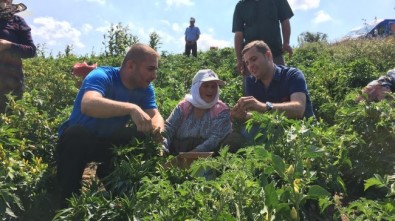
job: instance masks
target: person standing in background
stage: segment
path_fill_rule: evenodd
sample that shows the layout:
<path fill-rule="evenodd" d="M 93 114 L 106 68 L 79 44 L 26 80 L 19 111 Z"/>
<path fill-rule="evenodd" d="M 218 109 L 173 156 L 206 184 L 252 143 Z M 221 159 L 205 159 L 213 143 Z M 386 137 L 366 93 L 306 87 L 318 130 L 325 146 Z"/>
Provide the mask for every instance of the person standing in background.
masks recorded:
<path fill-rule="evenodd" d="M 234 44 L 237 61 L 237 70 L 243 75 L 249 75 L 247 70 L 244 66 L 241 51 L 246 44 L 255 40 L 262 40 L 267 43 L 272 52 L 274 63 L 278 65 L 285 65 L 283 54 L 284 52 L 288 52 L 289 56 L 292 56 L 293 51 L 289 44 L 290 42 L 291 27 L 289 19 L 294 15 L 287 1 L 288 0 L 240 0 L 237 4 L 234 10 L 232 32 L 234 33 Z M 280 23 L 281 25 L 281 32 L 280 29 Z"/>
<path fill-rule="evenodd" d="M 192 55 L 195 57 L 197 57 L 197 40 L 198 40 L 200 36 L 200 32 L 199 28 L 194 25 L 195 23 L 195 18 L 191 17 L 190 20 L 190 26 L 186 28 L 185 33 L 185 52 L 184 54 L 189 57 L 192 50 Z"/>
<path fill-rule="evenodd" d="M 19 99 L 22 97 L 24 86 L 24 77 L 22 69 L 22 58 L 33 58 L 36 54 L 36 47 L 33 42 L 31 34 L 31 29 L 22 17 L 15 15 L 15 14 L 25 10 L 27 7 L 23 4 L 12 4 L 12 0 L 0 0 L 0 113 L 6 112 L 7 100 L 6 94 L 11 93 Z"/>

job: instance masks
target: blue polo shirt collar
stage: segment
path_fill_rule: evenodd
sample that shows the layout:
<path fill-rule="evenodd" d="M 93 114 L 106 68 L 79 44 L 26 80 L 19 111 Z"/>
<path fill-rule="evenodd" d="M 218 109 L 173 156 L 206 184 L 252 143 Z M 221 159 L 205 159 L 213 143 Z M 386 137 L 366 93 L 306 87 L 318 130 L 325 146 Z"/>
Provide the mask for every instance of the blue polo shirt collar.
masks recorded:
<path fill-rule="evenodd" d="M 275 71 L 272 81 L 280 81 L 281 79 L 281 68 L 280 68 L 276 65 L 274 64 Z M 254 76 L 251 77 L 254 79 L 254 82 L 261 82 L 259 83 L 263 85 L 263 83 Z"/>
<path fill-rule="evenodd" d="M 272 80 L 276 81 L 280 81 L 281 79 L 281 70 L 278 66 L 274 64 L 275 72 Z"/>

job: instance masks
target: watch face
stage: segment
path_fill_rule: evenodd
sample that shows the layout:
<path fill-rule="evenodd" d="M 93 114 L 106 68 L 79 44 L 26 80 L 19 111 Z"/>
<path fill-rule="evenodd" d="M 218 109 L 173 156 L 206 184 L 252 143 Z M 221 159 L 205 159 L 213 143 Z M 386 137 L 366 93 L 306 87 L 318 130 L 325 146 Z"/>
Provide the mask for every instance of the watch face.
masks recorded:
<path fill-rule="evenodd" d="M 273 106 L 271 102 L 266 102 L 267 110 L 270 111 L 273 109 Z"/>

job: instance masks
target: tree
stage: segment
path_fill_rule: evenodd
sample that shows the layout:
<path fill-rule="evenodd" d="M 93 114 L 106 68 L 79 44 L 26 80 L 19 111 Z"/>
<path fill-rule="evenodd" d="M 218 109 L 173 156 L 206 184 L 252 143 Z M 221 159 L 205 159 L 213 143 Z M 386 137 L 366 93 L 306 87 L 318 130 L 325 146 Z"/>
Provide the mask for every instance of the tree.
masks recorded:
<path fill-rule="evenodd" d="M 150 38 L 149 45 L 151 47 L 155 50 L 157 51 L 159 49 L 159 45 L 161 45 L 160 38 L 160 36 L 155 32 L 151 32 L 149 35 Z"/>
<path fill-rule="evenodd" d="M 47 47 L 46 43 L 40 44 L 39 42 L 36 46 L 36 53 L 38 57 L 40 57 L 45 58 L 45 54 L 47 49 Z"/>
<path fill-rule="evenodd" d="M 116 24 L 118 25 L 111 24 L 110 28 L 107 33 L 108 34 L 104 34 L 104 39 L 103 44 L 105 48 L 105 56 L 115 56 L 124 55 L 127 49 L 134 44 L 139 42 L 139 41 L 138 37 L 130 33 L 129 32 L 129 28 L 128 26 L 124 26 L 120 23 Z"/>
<path fill-rule="evenodd" d="M 315 33 L 309 32 L 304 32 L 299 35 L 298 40 L 299 45 L 303 45 L 304 43 L 321 42 L 327 42 L 327 34 L 319 32 Z"/>
<path fill-rule="evenodd" d="M 70 56 L 74 48 L 73 45 L 67 45 L 65 49 L 65 55 L 66 57 Z"/>

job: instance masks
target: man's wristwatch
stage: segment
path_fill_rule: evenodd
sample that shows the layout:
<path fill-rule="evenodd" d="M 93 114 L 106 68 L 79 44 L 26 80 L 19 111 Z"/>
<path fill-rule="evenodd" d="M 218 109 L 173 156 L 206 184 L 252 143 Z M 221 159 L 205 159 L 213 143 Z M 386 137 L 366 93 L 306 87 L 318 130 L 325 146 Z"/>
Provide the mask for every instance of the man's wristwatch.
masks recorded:
<path fill-rule="evenodd" d="M 267 111 L 271 111 L 273 108 L 273 104 L 270 102 L 266 102 L 266 107 Z"/>

